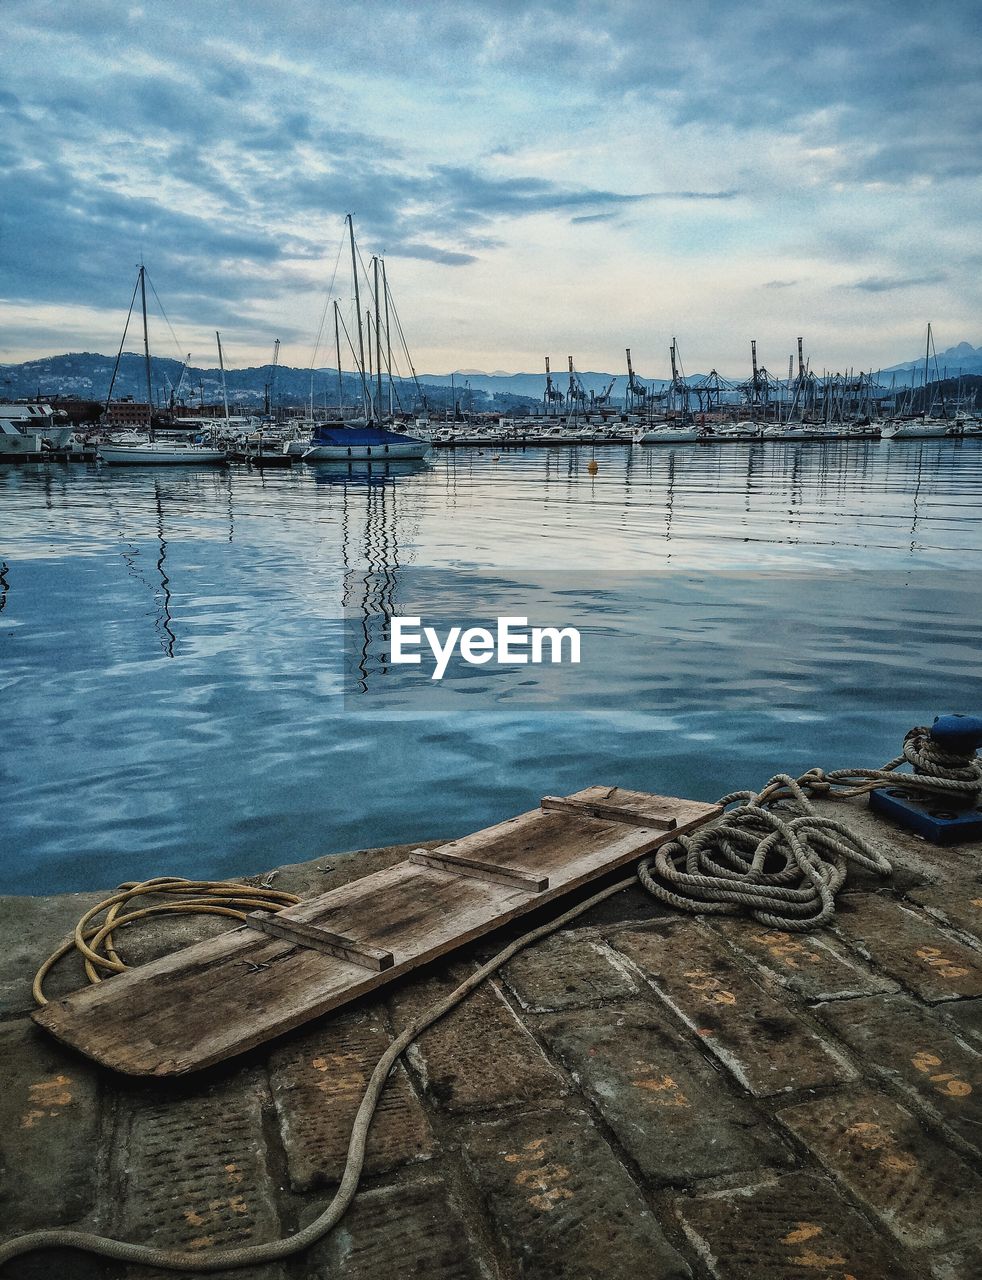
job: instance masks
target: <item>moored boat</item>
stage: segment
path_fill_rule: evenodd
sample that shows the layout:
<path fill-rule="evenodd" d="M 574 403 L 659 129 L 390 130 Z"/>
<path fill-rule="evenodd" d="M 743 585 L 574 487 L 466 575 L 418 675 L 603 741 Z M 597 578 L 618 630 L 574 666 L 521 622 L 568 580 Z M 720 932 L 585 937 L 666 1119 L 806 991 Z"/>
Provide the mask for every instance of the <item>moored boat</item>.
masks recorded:
<path fill-rule="evenodd" d="M 148 439 L 140 442 L 114 444 L 106 443 L 98 445 L 97 458 L 111 465 L 196 465 L 207 464 L 218 465 L 228 461 L 226 450 L 196 443 L 177 441 L 154 441 Z"/>
<path fill-rule="evenodd" d="M 71 424 L 56 421 L 54 410 L 48 404 L 35 402 L 0 402 L 0 457 L 32 457 L 52 450 L 65 449 L 70 444 L 74 429 Z"/>

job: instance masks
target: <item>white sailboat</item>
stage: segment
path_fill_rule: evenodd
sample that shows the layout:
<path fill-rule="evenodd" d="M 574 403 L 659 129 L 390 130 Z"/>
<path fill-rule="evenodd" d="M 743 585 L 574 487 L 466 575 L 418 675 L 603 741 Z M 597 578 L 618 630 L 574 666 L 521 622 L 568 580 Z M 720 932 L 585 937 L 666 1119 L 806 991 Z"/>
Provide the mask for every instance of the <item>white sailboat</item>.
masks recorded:
<path fill-rule="evenodd" d="M 931 323 L 927 327 L 927 335 L 924 366 L 924 402 L 922 416 L 918 419 L 899 419 L 886 423 L 881 430 L 881 438 L 885 440 L 926 439 L 941 437 L 960 436 L 964 431 L 963 424 L 954 419 L 929 417 L 932 405 L 928 398 L 929 372 L 930 357 L 933 344 Z M 942 409 L 945 410 L 944 400 L 942 395 Z M 937 359 L 935 355 L 935 362 L 937 371 Z"/>
<path fill-rule="evenodd" d="M 106 407 L 108 411 L 137 292 L 141 296 L 148 417 L 146 436 L 140 440 L 115 443 L 105 442 L 98 445 L 97 458 L 110 465 L 215 465 L 227 462 L 226 451 L 198 443 L 182 441 L 160 441 L 153 438 L 152 417 L 153 393 L 147 316 L 145 267 L 141 263 L 107 396 Z"/>

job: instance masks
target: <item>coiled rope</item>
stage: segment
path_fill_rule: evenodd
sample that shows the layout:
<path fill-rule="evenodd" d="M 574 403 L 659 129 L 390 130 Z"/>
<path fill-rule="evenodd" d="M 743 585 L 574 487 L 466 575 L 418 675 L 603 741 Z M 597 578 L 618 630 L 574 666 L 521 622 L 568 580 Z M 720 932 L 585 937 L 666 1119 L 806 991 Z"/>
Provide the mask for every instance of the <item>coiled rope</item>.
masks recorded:
<path fill-rule="evenodd" d="M 837 821 L 817 815 L 808 796 L 844 798 L 860 795 L 886 783 L 902 784 L 904 790 L 956 794 L 968 799 L 982 795 L 982 764 L 973 756 L 950 755 L 937 748 L 925 727 L 907 733 L 902 755 L 878 770 L 844 769 L 827 773 L 815 767 L 798 778 L 776 774 L 760 792 L 737 791 L 721 798 L 725 807 L 742 802 L 693 836 L 681 836 L 641 863 L 637 872 L 644 887 L 659 899 L 688 912 L 714 914 L 745 911 L 761 922 L 787 930 L 811 929 L 829 919 L 850 860 L 887 875 L 892 869 L 883 856 Z M 373 1071 L 353 1124 L 344 1172 L 335 1196 L 309 1226 L 280 1240 L 206 1253 L 155 1248 L 70 1229 L 36 1230 L 0 1245 L 0 1267 L 16 1257 L 44 1248 L 74 1248 L 109 1259 L 175 1271 L 214 1272 L 281 1260 L 308 1249 L 338 1225 L 356 1195 L 363 1167 L 368 1132 L 388 1076 L 400 1055 L 428 1028 L 454 1008 L 519 951 L 559 929 L 635 882 L 633 876 L 611 885 L 505 947 L 456 988 L 409 1024 L 382 1055 Z M 112 930 L 130 919 L 156 913 L 153 907 L 125 914 L 121 903 L 146 892 L 191 893 L 185 908 L 208 908 L 220 914 L 240 914 L 261 893 L 282 900 L 292 896 L 241 886 L 164 879 L 126 887 L 82 918 L 73 938 L 41 967 L 35 993 L 52 965 L 74 948 L 82 952 L 90 978 L 121 963 L 112 946 Z M 104 907 L 108 913 L 101 926 L 90 924 Z M 905 761 L 914 767 L 914 774 L 895 773 Z M 234 905 L 221 891 L 245 895 Z"/>
<path fill-rule="evenodd" d="M 71 953 L 80 954 L 89 983 L 98 983 L 106 976 L 124 971 L 128 967 L 115 948 L 115 931 L 136 922 L 163 915 L 186 914 L 226 915 L 243 921 L 251 910 L 278 911 L 301 900 L 294 895 L 274 890 L 268 886 L 209 881 L 194 881 L 176 877 L 159 877 L 142 882 L 128 882 L 120 885 L 116 893 L 94 906 L 81 917 L 70 938 L 51 954 L 36 973 L 32 988 L 33 997 L 39 1006 L 48 1003 L 43 990 L 44 981 L 54 966 Z M 128 909 L 130 903 L 159 895 L 166 900 Z"/>
<path fill-rule="evenodd" d="M 946 753 L 931 739 L 929 729 L 918 726 L 905 735 L 902 754 L 879 769 L 809 770 L 796 779 L 786 773 L 774 776 L 760 792 L 736 791 L 718 801 L 728 810 L 718 821 L 663 846 L 639 864 L 638 877 L 649 894 L 675 908 L 696 914 L 747 914 L 764 925 L 789 931 L 806 931 L 828 922 L 834 911 L 835 896 L 845 881 L 849 861 L 886 876 L 893 870 L 887 859 L 869 843 L 836 820 L 818 815 L 809 798 L 850 799 L 892 782 L 910 793 L 939 793 L 969 799 L 982 795 L 982 763 L 973 755 Z M 915 772 L 899 775 L 896 770 L 907 762 Z"/>
<path fill-rule="evenodd" d="M 399 1056 L 430 1026 L 446 1014 L 519 951 L 576 919 L 594 906 L 635 883 L 634 875 L 615 883 L 508 945 L 440 1001 L 431 1006 L 405 1028 L 380 1058 L 370 1078 L 353 1124 L 344 1173 L 335 1195 L 320 1215 L 304 1229 L 279 1240 L 211 1252 L 162 1249 L 118 1240 L 74 1229 L 38 1230 L 0 1244 L 0 1268 L 16 1257 L 45 1248 L 73 1248 L 108 1259 L 177 1271 L 204 1273 L 257 1265 L 287 1258 L 311 1247 L 339 1223 L 356 1195 L 361 1176 L 369 1128 L 388 1077 Z"/>

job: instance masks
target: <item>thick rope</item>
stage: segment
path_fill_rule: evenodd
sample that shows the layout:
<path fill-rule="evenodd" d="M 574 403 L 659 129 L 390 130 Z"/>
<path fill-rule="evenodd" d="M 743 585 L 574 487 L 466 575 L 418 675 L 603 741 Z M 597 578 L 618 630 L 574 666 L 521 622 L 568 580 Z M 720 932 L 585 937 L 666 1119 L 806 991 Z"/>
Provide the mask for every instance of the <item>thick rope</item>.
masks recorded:
<path fill-rule="evenodd" d="M 594 906 L 635 883 L 634 875 L 611 885 L 505 947 L 445 997 L 434 1004 L 407 1026 L 380 1058 L 370 1078 L 352 1128 L 345 1169 L 337 1192 L 322 1213 L 305 1228 L 280 1240 L 212 1252 L 167 1250 L 118 1240 L 74 1229 L 39 1230 L 15 1238 L 0 1246 L 0 1268 L 16 1257 L 44 1248 L 73 1248 L 110 1259 L 176 1271 L 209 1272 L 257 1265 L 286 1258 L 309 1248 L 337 1225 L 355 1197 L 362 1172 L 369 1129 L 388 1076 L 400 1055 L 430 1026 L 446 1014 L 519 951 L 576 919 Z"/>
<path fill-rule="evenodd" d="M 830 918 L 850 860 L 886 875 L 891 865 L 871 846 L 839 822 L 815 814 L 809 795 L 848 799 L 890 782 L 913 791 L 944 791 L 967 797 L 982 795 L 982 764 L 975 758 L 944 754 L 932 742 L 927 729 L 917 728 L 906 735 L 903 755 L 877 770 L 810 770 L 797 779 L 785 774 L 775 775 L 760 792 L 735 792 L 721 798 L 725 807 L 742 801 L 714 824 L 664 846 L 638 866 L 638 875 L 644 887 L 656 897 L 679 909 L 703 915 L 746 911 L 762 923 L 787 930 L 811 929 Z M 154 1248 L 69 1229 L 42 1230 L 26 1234 L 0 1245 L 0 1267 L 12 1259 L 43 1248 L 75 1248 L 101 1257 L 171 1270 L 205 1272 L 239 1268 L 280 1260 L 308 1249 L 337 1225 L 354 1199 L 360 1181 L 369 1129 L 388 1076 L 400 1055 L 425 1031 L 522 949 L 563 927 L 601 902 L 635 883 L 633 876 L 613 884 L 508 945 L 406 1027 L 378 1060 L 353 1123 L 345 1168 L 338 1190 L 321 1214 L 304 1229 L 279 1240 L 204 1254 Z M 121 963 L 112 946 L 112 929 L 131 917 L 109 914 L 140 892 L 214 891 L 212 884 L 165 879 L 127 887 L 81 919 L 74 937 L 41 967 L 35 990 L 60 956 L 75 948 L 84 955 L 90 978 L 98 980 L 97 966 L 115 971 Z M 209 902 L 211 909 L 225 913 L 230 904 L 226 900 Z M 89 920 L 108 907 L 102 926 L 89 926 Z M 916 773 L 899 775 L 894 771 L 907 761 Z M 240 893 L 259 894 L 249 886 L 229 886 Z M 134 918 L 153 913 L 148 909 L 129 914 Z M 196 897 L 187 905 L 206 909 Z"/>
<path fill-rule="evenodd" d="M 834 819 L 818 815 L 808 797 L 853 798 L 890 783 L 912 793 L 942 793 L 965 800 L 982 795 L 982 763 L 974 755 L 957 755 L 942 751 L 931 739 L 928 728 L 910 729 L 904 740 L 903 754 L 877 770 L 843 769 L 827 772 L 814 767 L 796 779 L 786 774 L 775 775 L 759 793 L 744 791 L 729 793 L 718 802 L 728 809 L 718 821 L 663 846 L 638 866 L 638 878 L 649 893 L 672 907 L 695 914 L 747 914 L 766 926 L 792 931 L 806 931 L 827 923 L 833 914 L 835 896 L 844 883 L 850 861 L 885 876 L 892 872 L 891 863 L 866 841 Z M 900 774 L 895 771 L 907 762 L 916 772 Z"/>

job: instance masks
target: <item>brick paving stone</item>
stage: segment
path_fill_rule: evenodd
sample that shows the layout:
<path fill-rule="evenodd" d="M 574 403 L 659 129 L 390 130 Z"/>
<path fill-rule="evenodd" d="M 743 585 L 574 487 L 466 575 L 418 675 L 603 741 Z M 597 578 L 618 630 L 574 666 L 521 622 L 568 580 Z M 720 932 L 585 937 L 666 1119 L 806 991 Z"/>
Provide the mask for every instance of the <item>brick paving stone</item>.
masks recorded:
<path fill-rule="evenodd" d="M 676 1202 L 676 1211 L 690 1242 L 716 1280 L 839 1280 L 847 1276 L 864 1280 L 914 1280 L 898 1261 L 895 1249 L 872 1231 L 861 1215 L 845 1203 L 830 1180 L 802 1172 L 761 1184 L 718 1192 Z"/>
<path fill-rule="evenodd" d="M 129 1097 L 128 1116 L 118 1135 L 122 1166 L 116 1171 L 120 1186 L 114 1235 L 160 1247 L 205 1251 L 260 1243 L 280 1236 L 280 1224 L 275 1206 L 273 1183 L 266 1165 L 262 1114 L 266 1091 L 261 1073 L 249 1070 L 203 1092 L 184 1096 L 166 1093 L 159 1097 L 135 1092 Z M 213 1273 L 242 1280 L 270 1280 L 281 1275 L 280 1267 Z M 140 1280 L 149 1273 L 139 1270 Z"/>
<path fill-rule="evenodd" d="M 19 1232 L 38 1227 L 67 1225 L 81 1218 L 94 1207 L 96 1186 L 95 1164 L 99 1142 L 99 1102 L 96 1072 L 81 1059 L 64 1051 L 28 1019 L 0 1025 L 0 1055 L 4 1088 L 0 1089 L 0 1185 L 3 1191 L 2 1210 L 5 1236 L 13 1226 Z"/>
<path fill-rule="evenodd" d="M 775 976 L 780 984 L 809 1000 L 825 1000 L 896 991 L 897 983 L 873 972 L 826 933 L 793 933 L 770 929 L 747 920 L 722 918 L 711 922 L 711 927 L 718 932 L 735 948 Z"/>
<path fill-rule="evenodd" d="M 982 1055 L 964 1045 L 939 1021 L 934 1011 L 902 996 L 827 1004 L 815 1012 L 860 1054 L 865 1065 L 889 1079 L 972 1148 L 982 1155 Z"/>
<path fill-rule="evenodd" d="M 939 885 L 919 888 L 906 893 L 909 899 L 925 908 L 928 913 L 970 937 L 978 947 L 982 947 L 982 881 L 977 876 Z"/>
<path fill-rule="evenodd" d="M 463 1138 L 464 1154 L 474 1174 L 504 1250 L 508 1253 L 518 1276 L 544 1280 L 598 1280 L 602 1277 L 643 1277 L 647 1280 L 681 1280 L 690 1274 L 686 1264 L 666 1240 L 659 1223 L 623 1167 L 583 1113 L 572 1110 L 509 1117 L 505 1120 L 472 1125 Z"/>
<path fill-rule="evenodd" d="M 502 972 L 503 979 L 524 1009 L 533 1012 L 553 1012 L 586 1006 L 608 1000 L 620 1000 L 631 997 L 637 990 L 637 985 L 620 958 L 603 940 L 579 934 L 558 934 L 548 938 L 519 953 Z"/>
<path fill-rule="evenodd" d="M 312 1031 L 293 1037 L 287 1046 L 271 1055 L 269 1066 L 272 1091 L 293 1191 L 304 1192 L 318 1185 L 340 1181 L 344 1169 L 352 1125 L 373 1068 L 391 1042 L 376 1004 L 335 1015 Z M 369 1132 L 364 1169 L 368 1175 L 390 1171 L 407 1162 L 430 1158 L 434 1145 L 424 1110 L 413 1090 L 403 1065 L 398 1064 L 387 1082 Z"/>
<path fill-rule="evenodd" d="M 493 1273 L 477 1244 L 470 1238 L 459 1212 L 440 1179 L 428 1178 L 359 1194 L 350 1210 L 327 1239 L 305 1255 L 298 1274 L 312 1278 L 342 1277 L 347 1280 L 488 1280 Z"/>
<path fill-rule="evenodd" d="M 982 995 L 982 955 L 945 934 L 925 915 L 908 907 L 885 895 L 869 894 L 841 896 L 833 925 L 837 933 L 846 938 L 877 966 L 923 999 L 932 1003 Z"/>
<path fill-rule="evenodd" d="M 951 1002 L 943 1006 L 944 1017 L 958 1027 L 959 1033 L 968 1038 L 973 1044 L 982 1043 L 982 999 Z"/>
<path fill-rule="evenodd" d="M 537 1019 L 535 1028 L 592 1101 L 650 1184 L 680 1184 L 739 1170 L 755 1170 L 789 1163 L 789 1152 L 754 1104 L 730 1091 L 719 1072 L 683 1034 L 668 1026 L 661 1006 L 652 998 L 650 1002 L 579 1011 Z"/>
<path fill-rule="evenodd" d="M 699 1035 L 702 1041 L 754 1096 L 764 1097 L 788 1090 L 834 1084 L 854 1077 L 854 1072 L 839 1052 L 808 1028 L 763 975 L 751 975 L 720 937 L 702 925 L 688 920 L 665 928 L 654 926 L 611 933 L 611 944 L 639 966 L 663 1000 Z"/>
<path fill-rule="evenodd" d="M 863 1086 L 780 1110 L 778 1116 L 837 1178 L 908 1248 L 954 1248 L 962 1243 L 977 1244 L 982 1180 L 940 1140 L 926 1133 L 910 1112 L 882 1094 Z"/>
<path fill-rule="evenodd" d="M 562 1096 L 567 1090 L 566 1082 L 547 1060 L 536 1042 L 503 998 L 495 983 L 486 981 L 446 1017 L 425 1032 L 406 1053 L 427 1095 L 441 1108 L 451 1112 L 464 1112 Z M 424 980 L 410 980 L 391 995 L 395 1031 L 399 1031 L 415 1016 L 459 984 L 469 970 L 458 964 Z"/>

